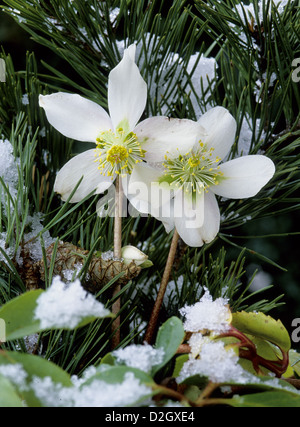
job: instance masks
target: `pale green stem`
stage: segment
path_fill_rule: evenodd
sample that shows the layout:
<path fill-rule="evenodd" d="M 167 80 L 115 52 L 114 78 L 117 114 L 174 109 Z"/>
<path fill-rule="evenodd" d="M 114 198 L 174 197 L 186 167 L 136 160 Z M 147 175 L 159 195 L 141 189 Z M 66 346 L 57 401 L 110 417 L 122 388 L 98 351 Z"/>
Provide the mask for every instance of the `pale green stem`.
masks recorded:
<path fill-rule="evenodd" d="M 122 185 L 119 175 L 116 179 L 115 205 L 114 231 L 114 257 L 121 259 L 122 239 L 122 204 L 123 194 Z M 112 349 L 116 348 L 120 342 L 120 316 L 115 318 L 115 319 L 112 325 L 112 330 L 113 334 L 112 341 Z M 112 306 L 112 313 L 117 316 L 121 308 L 121 300 L 119 297 Z M 121 285 L 117 284 L 114 289 L 113 294 L 114 298 L 121 290 Z"/>

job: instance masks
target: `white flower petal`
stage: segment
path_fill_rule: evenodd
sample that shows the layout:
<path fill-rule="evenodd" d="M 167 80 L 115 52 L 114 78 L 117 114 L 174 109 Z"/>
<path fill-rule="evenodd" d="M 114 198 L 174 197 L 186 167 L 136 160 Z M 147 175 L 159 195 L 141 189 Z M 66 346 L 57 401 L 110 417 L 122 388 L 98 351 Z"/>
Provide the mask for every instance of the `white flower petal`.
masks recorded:
<path fill-rule="evenodd" d="M 209 188 L 216 194 L 227 198 L 231 198 L 235 199 L 252 197 L 256 195 L 267 182 L 273 177 L 275 170 L 274 163 L 268 157 L 260 155 L 248 155 L 250 156 L 245 156 L 232 160 L 220 165 L 220 170 L 224 175 L 218 184 Z"/>
<path fill-rule="evenodd" d="M 169 233 L 173 230 L 175 226 L 174 219 L 174 215 L 172 214 L 168 217 L 157 217 L 156 219 L 160 220 L 164 226 L 167 233 Z M 172 213 L 173 206 L 172 202 L 171 205 L 171 211 Z"/>
<path fill-rule="evenodd" d="M 106 111 L 99 105 L 76 94 L 71 94 L 60 92 L 45 96 L 40 95 L 39 100 L 39 104 L 45 110 L 47 118 L 51 125 L 53 126 L 66 137 L 81 141 L 95 142 L 100 132 L 110 129 L 112 125 L 111 121 Z"/>
<path fill-rule="evenodd" d="M 170 198 L 172 197 L 173 193 L 168 186 L 161 185 L 157 184 L 159 179 L 162 175 L 162 171 L 151 166 L 145 163 L 141 163 L 136 165 L 129 179 L 129 183 L 124 185 L 124 192 L 133 208 L 139 213 L 144 214 L 149 214 L 162 222 L 165 227 L 167 234 L 174 228 L 173 202 Z M 128 210 L 132 210 L 131 206 Z"/>
<path fill-rule="evenodd" d="M 73 158 L 63 166 L 61 170 L 57 174 L 54 186 L 54 191 L 60 194 L 63 200 L 66 201 L 83 175 L 83 179 L 75 193 L 70 201 L 72 203 L 79 202 L 95 189 L 96 189 L 95 194 L 102 193 L 112 185 L 112 181 L 110 177 L 103 176 L 98 169 L 98 163 L 94 161 L 95 159 L 94 154 L 96 150 L 87 150 Z"/>
<path fill-rule="evenodd" d="M 228 110 L 222 107 L 218 106 L 213 108 L 207 112 L 199 118 L 198 123 L 199 124 L 204 127 L 206 131 L 206 135 L 202 138 L 202 142 L 206 144 L 210 148 L 214 148 L 214 155 L 223 159 L 229 152 L 234 142 L 236 131 L 237 126 L 235 120 Z"/>
<path fill-rule="evenodd" d="M 120 62 L 109 74 L 108 87 L 108 102 L 110 115 L 115 129 L 120 126 L 123 127 L 128 126 L 128 129 L 125 128 L 126 131 L 132 131 L 140 118 L 146 106 L 147 94 L 147 85 L 141 76 L 140 72 L 134 60 L 136 45 L 132 45 L 127 49 L 125 50 L 123 58 Z"/>
<path fill-rule="evenodd" d="M 199 137 L 204 131 L 204 129 L 197 122 L 186 119 L 177 119 L 165 117 L 152 117 L 141 122 L 134 130 L 139 140 L 142 144 L 142 148 L 146 150 L 145 159 L 149 162 L 160 162 L 164 160 L 166 153 L 169 158 L 174 158 L 181 154 L 185 154 L 192 149 Z"/>
<path fill-rule="evenodd" d="M 218 204 L 216 198 L 214 194 L 210 192 L 204 194 L 204 221 L 202 227 L 197 231 L 200 233 L 202 240 L 206 243 L 213 241 L 219 231 L 220 225 L 220 212 Z"/>
<path fill-rule="evenodd" d="M 164 205 L 156 209 L 152 206 L 148 202 L 143 200 L 139 200 L 138 198 L 130 199 L 130 204 L 133 206 L 129 206 L 129 212 L 133 213 L 135 217 L 138 214 L 150 215 L 160 221 L 161 221 L 164 226 L 167 233 L 174 229 L 174 207 L 173 200 L 171 200 Z M 133 212 L 133 209 L 137 211 L 138 212 Z"/>
<path fill-rule="evenodd" d="M 140 214 L 146 214 L 146 217 L 151 211 L 151 206 L 147 201 L 138 199 L 139 198 L 130 198 L 129 201 L 130 201 L 129 210 L 129 214 L 134 217 L 139 215 Z M 134 212 L 135 209 L 138 212 Z"/>
<path fill-rule="evenodd" d="M 185 243 L 190 246 L 195 247 L 199 247 L 203 245 L 203 241 L 199 229 L 203 225 L 204 217 L 204 194 L 197 194 L 196 200 L 193 203 L 190 195 L 185 195 L 184 191 L 177 191 L 174 201 L 174 219 L 175 227 L 180 236 Z"/>
<path fill-rule="evenodd" d="M 145 163 L 139 163 L 134 168 L 130 177 L 127 197 L 132 203 L 134 199 L 146 202 L 149 206 L 151 208 L 149 213 L 153 216 L 157 217 L 159 214 L 159 208 L 167 203 L 172 198 L 173 193 L 168 183 L 159 183 L 159 179 L 163 176 L 163 171 L 155 168 Z"/>
<path fill-rule="evenodd" d="M 211 242 L 216 236 L 219 230 L 220 224 L 220 211 L 215 197 L 213 193 L 208 192 L 203 194 L 198 201 L 197 209 L 199 217 L 199 220 L 193 222 L 186 218 L 181 219 L 175 217 L 175 226 L 180 236 L 186 244 L 192 247 L 201 247 L 205 243 Z M 177 209 L 175 206 L 175 212 L 180 210 L 177 204 Z M 188 215 L 192 216 L 192 209 Z"/>

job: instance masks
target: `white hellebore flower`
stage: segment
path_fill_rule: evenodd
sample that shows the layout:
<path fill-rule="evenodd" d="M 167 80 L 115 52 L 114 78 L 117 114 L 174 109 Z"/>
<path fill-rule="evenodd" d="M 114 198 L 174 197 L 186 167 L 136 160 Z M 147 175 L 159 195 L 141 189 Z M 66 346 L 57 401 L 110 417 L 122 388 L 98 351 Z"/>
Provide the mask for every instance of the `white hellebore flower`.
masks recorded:
<path fill-rule="evenodd" d="M 271 179 L 275 171 L 274 163 L 267 157 L 262 155 L 250 155 L 238 158 L 222 163 L 230 151 L 235 139 L 236 129 L 236 121 L 224 107 L 215 107 L 208 111 L 196 122 L 192 122 L 193 126 L 198 125 L 198 135 L 195 142 L 188 141 L 184 138 L 178 143 L 172 139 L 172 135 L 156 144 L 158 128 L 151 129 L 151 122 L 146 120 L 138 125 L 135 131 L 146 152 L 145 157 L 149 164 L 141 163 L 136 166 L 130 178 L 128 190 L 128 197 L 131 203 L 139 212 L 148 213 L 162 220 L 168 232 L 175 228 L 186 244 L 195 247 L 199 247 L 213 240 L 219 231 L 220 223 L 220 212 L 215 195 L 236 199 L 253 197 Z M 143 134 L 147 136 L 143 144 Z"/>
<path fill-rule="evenodd" d="M 82 177 L 81 183 L 69 202 L 79 202 L 94 190 L 96 194 L 102 193 L 110 187 L 117 175 L 126 180 L 127 174 L 131 174 L 137 164 L 143 162 L 146 153 L 136 133 L 136 125 L 146 107 L 147 93 L 147 86 L 140 73 L 135 61 L 136 45 L 130 45 L 124 52 L 123 58 L 115 68 L 110 72 L 108 80 L 108 107 L 110 115 L 99 105 L 78 95 L 59 92 L 49 95 L 39 97 L 40 106 L 44 108 L 49 122 L 61 133 L 67 137 L 84 142 L 94 142 L 96 145 L 95 149 L 90 149 L 76 156 L 66 163 L 57 175 L 54 190 L 61 195 L 62 200 L 66 201 Z M 179 141 L 183 135 L 187 135 L 187 141 L 196 139 L 196 127 L 188 120 L 182 120 L 176 140 Z M 152 128 L 157 126 L 157 117 L 147 119 L 147 124 Z M 168 127 L 159 134 L 154 143 L 158 145 L 159 139 L 169 132 Z M 142 137 L 147 139 L 147 131 Z"/>

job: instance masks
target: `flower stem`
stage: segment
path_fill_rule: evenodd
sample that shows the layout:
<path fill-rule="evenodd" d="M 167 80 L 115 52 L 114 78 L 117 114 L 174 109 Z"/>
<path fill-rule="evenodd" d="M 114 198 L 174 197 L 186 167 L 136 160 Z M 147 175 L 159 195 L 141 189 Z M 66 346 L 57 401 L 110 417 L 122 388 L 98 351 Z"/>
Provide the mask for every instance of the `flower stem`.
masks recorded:
<path fill-rule="evenodd" d="M 114 229 L 114 257 L 121 258 L 122 238 L 122 202 L 123 194 L 122 185 L 119 175 L 116 179 L 115 202 L 115 206 Z M 112 349 L 116 348 L 120 342 L 120 317 L 118 315 L 112 324 L 112 330 L 113 334 L 112 341 Z M 117 316 L 121 309 L 121 301 L 120 297 L 112 304 L 112 313 Z M 121 285 L 116 284 L 114 288 L 113 295 L 113 299 L 121 290 Z"/>
<path fill-rule="evenodd" d="M 179 392 L 170 388 L 164 386 L 160 384 L 152 387 L 153 389 L 159 391 L 159 394 L 173 398 L 179 402 L 183 403 L 181 404 L 185 404 L 185 403 L 189 406 L 194 406 L 192 401 L 188 401 L 190 400 L 185 396 Z"/>
<path fill-rule="evenodd" d="M 115 209 L 114 232 L 114 256 L 118 258 L 121 258 L 122 239 L 122 206 L 123 192 L 122 185 L 119 175 L 116 179 L 115 202 Z"/>
<path fill-rule="evenodd" d="M 168 258 L 166 264 L 156 301 L 153 308 L 151 316 L 149 321 L 148 326 L 145 337 L 145 341 L 149 344 L 152 342 L 153 336 L 155 332 L 158 320 L 159 312 L 161 308 L 166 290 L 169 280 L 175 257 L 179 238 L 179 235 L 176 229 L 175 229 L 169 252 Z"/>

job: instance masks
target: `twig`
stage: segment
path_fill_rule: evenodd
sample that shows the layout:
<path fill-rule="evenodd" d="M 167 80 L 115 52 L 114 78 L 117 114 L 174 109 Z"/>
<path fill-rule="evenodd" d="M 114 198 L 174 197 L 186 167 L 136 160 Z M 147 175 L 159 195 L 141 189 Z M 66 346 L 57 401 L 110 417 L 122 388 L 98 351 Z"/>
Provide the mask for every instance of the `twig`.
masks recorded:
<path fill-rule="evenodd" d="M 169 280 L 175 257 L 179 238 L 179 235 L 176 229 L 175 229 L 169 252 L 168 258 L 166 264 L 156 301 L 153 308 L 151 316 L 149 321 L 148 326 L 145 337 L 145 341 L 150 344 L 152 341 L 156 328 L 159 314 L 163 301 L 163 300 Z"/>
<path fill-rule="evenodd" d="M 121 259 L 122 237 L 122 203 L 123 193 L 121 180 L 120 180 L 119 175 L 116 180 L 115 205 L 114 231 L 114 257 Z M 119 345 L 120 341 L 120 316 L 118 316 L 112 324 L 112 330 L 113 334 L 112 341 L 112 349 L 114 349 Z M 120 311 L 121 305 L 121 301 L 120 297 L 112 304 L 112 312 L 116 317 Z M 117 284 L 114 289 L 113 294 L 113 299 L 121 290 L 121 285 Z"/>
<path fill-rule="evenodd" d="M 191 348 L 190 345 L 186 344 L 181 344 L 178 348 L 176 352 L 176 354 L 187 354 L 191 352 Z"/>

